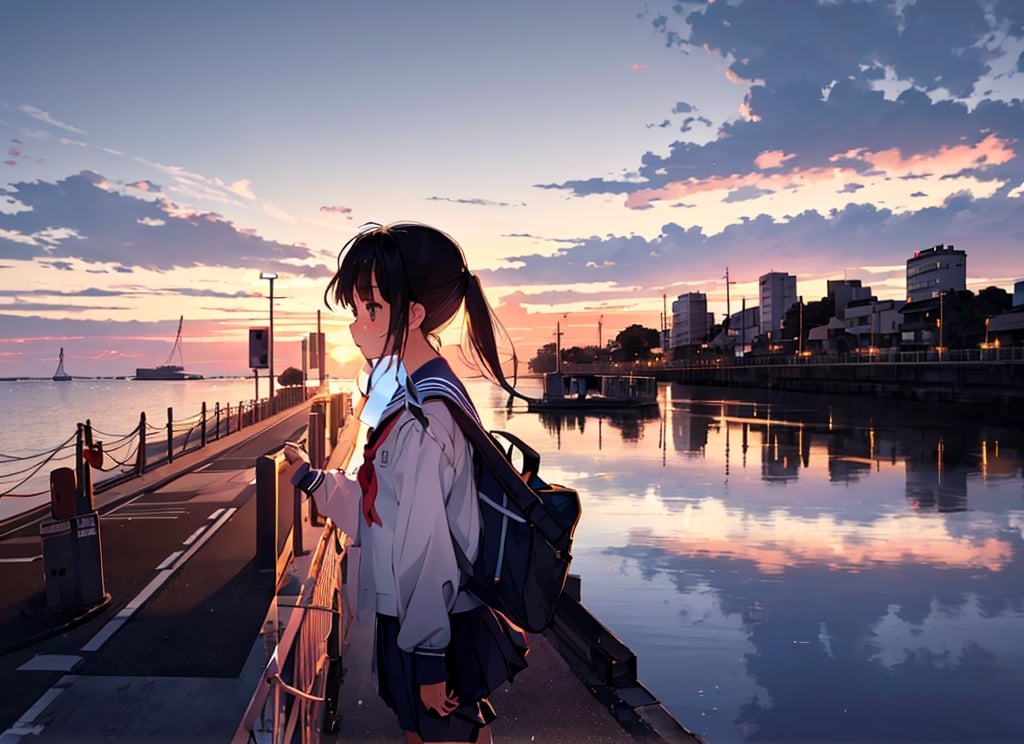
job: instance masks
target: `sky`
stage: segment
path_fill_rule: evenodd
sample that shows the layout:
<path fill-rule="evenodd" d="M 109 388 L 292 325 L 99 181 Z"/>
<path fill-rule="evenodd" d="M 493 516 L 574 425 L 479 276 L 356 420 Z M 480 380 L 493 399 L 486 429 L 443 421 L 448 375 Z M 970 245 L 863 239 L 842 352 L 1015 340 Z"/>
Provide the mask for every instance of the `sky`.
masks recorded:
<path fill-rule="evenodd" d="M 169 361 L 179 317 L 184 316 L 181 362 L 203 375 L 248 375 L 248 329 L 268 325 L 270 284 L 259 273 L 274 272 L 275 369 L 301 365 L 301 339 L 320 324 L 329 341 L 328 373 L 348 375 L 354 355 L 345 315 L 322 304 L 341 247 L 366 222 L 420 221 L 443 229 L 459 241 L 524 361 L 562 330 L 563 346 L 603 343 L 633 322 L 657 329 L 676 295 L 704 291 L 715 320 L 757 302 L 757 277 L 772 270 L 795 274 L 804 300 L 821 299 L 828 279 L 859 279 L 881 299 L 905 299 L 905 262 L 915 251 L 946 243 L 967 252 L 968 289 L 1012 288 L 1024 275 L 1024 5 L 1016 0 L 805 0 L 682 2 L 622 0 L 522 0 L 515 2 L 379 0 L 138 3 L 8 0 L 0 11 L 6 30 L 0 60 L 0 377 L 50 376 L 62 346 L 70 375 L 115 377 Z"/>

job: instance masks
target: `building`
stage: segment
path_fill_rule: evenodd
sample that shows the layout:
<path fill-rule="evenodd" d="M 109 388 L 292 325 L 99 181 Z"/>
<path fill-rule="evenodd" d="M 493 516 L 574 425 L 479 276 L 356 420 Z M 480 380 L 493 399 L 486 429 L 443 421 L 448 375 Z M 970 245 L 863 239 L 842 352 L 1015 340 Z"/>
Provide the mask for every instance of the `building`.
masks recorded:
<path fill-rule="evenodd" d="M 860 280 L 827 280 L 827 295 L 833 299 L 835 315 L 841 319 L 845 318 L 844 309 L 852 303 L 872 299 L 871 287 L 863 287 Z"/>
<path fill-rule="evenodd" d="M 1024 306 L 1024 280 L 1014 282 L 1013 301 L 1013 308 Z"/>
<path fill-rule="evenodd" d="M 856 338 L 858 348 L 864 349 L 893 347 L 899 345 L 903 316 L 900 311 L 904 303 L 893 300 L 874 301 L 870 300 L 852 303 L 846 307 L 843 321 L 845 334 Z"/>
<path fill-rule="evenodd" d="M 696 345 L 704 342 L 710 330 L 708 323 L 707 300 L 705 293 L 691 292 L 679 296 L 672 304 L 671 348 Z"/>
<path fill-rule="evenodd" d="M 749 350 L 751 342 L 758 335 L 760 327 L 760 316 L 759 307 L 744 308 L 730 316 L 728 335 L 734 342 L 737 355 L 742 356 Z"/>
<path fill-rule="evenodd" d="M 798 301 L 796 282 L 796 276 L 781 272 L 770 272 L 759 277 L 760 332 L 764 334 L 775 333 L 776 337 L 781 330 L 783 319 L 787 310 Z"/>
<path fill-rule="evenodd" d="M 957 250 L 951 245 L 940 244 L 923 251 L 915 251 L 914 256 L 906 261 L 906 280 L 907 302 L 911 303 L 933 298 L 950 291 L 961 291 L 966 289 L 966 251 Z"/>

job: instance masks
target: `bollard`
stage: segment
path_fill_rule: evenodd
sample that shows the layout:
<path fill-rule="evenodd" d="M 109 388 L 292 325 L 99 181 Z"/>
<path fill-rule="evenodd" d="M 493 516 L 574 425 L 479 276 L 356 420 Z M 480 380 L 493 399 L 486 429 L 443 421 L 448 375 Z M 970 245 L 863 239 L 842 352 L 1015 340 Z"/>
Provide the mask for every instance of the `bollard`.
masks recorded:
<path fill-rule="evenodd" d="M 138 429 L 139 435 L 139 441 L 137 453 L 136 468 L 136 474 L 140 476 L 144 474 L 146 469 L 146 448 L 147 444 L 146 415 L 144 411 L 140 413 L 140 421 Z"/>
<path fill-rule="evenodd" d="M 172 407 L 167 407 L 167 422 L 166 426 L 167 434 L 167 447 L 168 463 L 173 462 L 173 411 Z"/>
<path fill-rule="evenodd" d="M 256 460 L 256 555 L 257 569 L 261 572 L 276 572 L 277 567 L 278 533 L 278 467 L 276 458 L 263 455 Z"/>

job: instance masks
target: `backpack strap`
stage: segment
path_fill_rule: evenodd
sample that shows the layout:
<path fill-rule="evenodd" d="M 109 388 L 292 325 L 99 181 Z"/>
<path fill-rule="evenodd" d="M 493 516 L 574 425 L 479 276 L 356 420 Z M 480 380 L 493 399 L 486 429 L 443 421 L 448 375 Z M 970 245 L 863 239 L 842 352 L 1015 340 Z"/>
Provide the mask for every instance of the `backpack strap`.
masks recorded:
<path fill-rule="evenodd" d="M 543 537 L 551 543 L 556 544 L 565 531 L 548 513 L 541 500 L 532 489 L 515 471 L 504 454 L 488 433 L 484 430 L 478 418 L 472 416 L 460 405 L 445 396 L 437 396 L 443 398 L 454 418 L 466 438 L 471 444 L 484 467 L 493 475 L 523 514 L 540 532 Z"/>

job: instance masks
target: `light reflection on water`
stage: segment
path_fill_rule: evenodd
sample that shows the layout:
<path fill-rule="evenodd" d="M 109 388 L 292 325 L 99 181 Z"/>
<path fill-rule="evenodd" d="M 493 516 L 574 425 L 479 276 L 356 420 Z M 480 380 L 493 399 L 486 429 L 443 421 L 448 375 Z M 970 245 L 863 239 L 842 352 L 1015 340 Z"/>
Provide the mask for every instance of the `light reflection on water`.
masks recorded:
<path fill-rule="evenodd" d="M 1024 522 L 1023 433 L 983 422 L 978 414 L 887 402 L 800 396 L 753 399 L 754 392 L 663 386 L 660 415 L 552 415 L 502 411 L 504 397 L 483 387 L 470 387 L 479 405 L 493 405 L 494 424 L 518 434 L 542 452 L 542 476 L 578 488 L 585 508 L 576 535 L 573 571 L 582 575 L 584 603 L 638 654 L 641 681 L 687 726 L 705 735 L 712 744 L 749 741 L 1018 741 L 1024 728 L 1024 711 L 1016 700 L 1024 686 L 1024 570 L 1021 555 Z"/>

